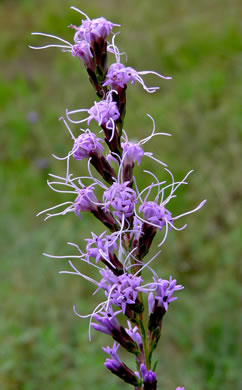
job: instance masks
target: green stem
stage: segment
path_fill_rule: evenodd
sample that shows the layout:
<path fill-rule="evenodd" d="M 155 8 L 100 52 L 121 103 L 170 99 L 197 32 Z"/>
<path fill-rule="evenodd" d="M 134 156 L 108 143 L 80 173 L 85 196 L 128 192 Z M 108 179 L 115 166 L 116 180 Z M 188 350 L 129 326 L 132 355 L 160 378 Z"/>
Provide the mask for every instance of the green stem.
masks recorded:
<path fill-rule="evenodd" d="M 145 328 L 143 313 L 140 313 L 139 316 L 139 325 L 142 339 L 144 351 L 144 356 L 145 362 L 144 362 L 147 369 L 148 370 L 150 370 L 150 363 L 149 354 L 148 337 L 146 327 Z"/>

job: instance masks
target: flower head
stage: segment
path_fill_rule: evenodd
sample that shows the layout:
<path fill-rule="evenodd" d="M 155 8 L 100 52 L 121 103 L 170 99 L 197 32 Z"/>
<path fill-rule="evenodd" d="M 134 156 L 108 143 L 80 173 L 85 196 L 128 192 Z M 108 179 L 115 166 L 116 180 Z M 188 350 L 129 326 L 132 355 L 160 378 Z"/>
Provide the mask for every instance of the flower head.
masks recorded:
<path fill-rule="evenodd" d="M 111 235 L 107 235 L 105 230 L 101 235 L 97 236 L 96 234 L 92 233 L 92 238 L 90 239 L 86 239 L 87 243 L 86 249 L 87 255 L 88 257 L 92 257 L 96 259 L 97 263 L 104 254 L 107 258 L 117 249 L 117 245 L 115 240 L 113 236 Z"/>
<path fill-rule="evenodd" d="M 142 282 L 142 278 L 134 275 L 125 273 L 119 276 L 115 276 L 110 270 L 100 270 L 100 274 L 103 275 L 98 287 L 103 289 L 110 302 L 115 305 L 120 307 L 125 314 L 127 304 L 135 304 L 137 299 L 138 293 L 138 288 Z"/>
<path fill-rule="evenodd" d="M 135 191 L 129 187 L 129 181 L 121 184 L 115 182 L 109 189 L 104 192 L 103 198 L 105 202 L 105 208 L 109 207 L 110 204 L 114 209 L 114 215 L 118 216 L 121 220 L 123 215 L 127 218 L 132 216 L 135 204 L 137 202 L 136 195 Z"/>
<path fill-rule="evenodd" d="M 147 92 L 155 92 L 160 87 L 147 87 L 144 82 L 141 76 L 149 73 L 157 75 L 159 77 L 166 79 L 171 79 L 171 77 L 165 77 L 156 72 L 148 71 L 137 72 L 134 68 L 130 67 L 126 67 L 122 64 L 118 62 L 111 64 L 106 75 L 105 82 L 104 80 L 103 86 L 110 86 L 112 89 L 117 90 L 121 88 L 125 88 L 129 82 L 133 85 L 137 80 Z"/>
<path fill-rule="evenodd" d="M 81 59 L 86 67 L 87 68 L 94 70 L 93 57 L 93 55 L 91 51 L 89 43 L 83 40 L 84 41 L 79 41 L 72 46 L 72 56 Z"/>
<path fill-rule="evenodd" d="M 125 349 L 134 354 L 137 354 L 138 350 L 137 344 L 134 340 L 119 323 L 116 317 L 116 315 L 120 313 L 120 310 L 114 313 L 112 308 L 110 305 L 109 308 L 104 310 L 93 315 L 93 319 L 99 323 L 91 323 L 92 328 L 98 331 L 112 336 L 114 340 L 124 347 Z"/>
<path fill-rule="evenodd" d="M 89 115 L 88 120 L 88 124 L 90 123 L 92 119 L 96 120 L 99 125 L 102 125 L 113 128 L 113 122 L 119 118 L 120 114 L 117 105 L 117 103 L 111 100 L 110 97 L 111 96 L 109 93 L 109 97 L 105 100 L 99 101 L 101 102 L 96 102 L 88 111 Z"/>
<path fill-rule="evenodd" d="M 119 347 L 119 344 L 115 343 L 114 344 L 112 348 L 108 347 L 103 347 L 103 350 L 111 356 L 111 360 L 110 358 L 106 359 L 105 366 L 113 373 L 121 378 L 127 383 L 131 384 L 135 386 L 139 385 L 139 377 L 130 369 L 122 362 L 117 354 L 117 351 Z"/>
<path fill-rule="evenodd" d="M 169 280 L 153 278 L 154 280 L 154 284 L 151 283 L 150 286 L 151 289 L 155 289 L 155 295 L 152 294 L 154 293 L 150 293 L 149 298 L 149 310 L 150 314 L 152 312 L 154 308 L 155 302 L 157 302 L 158 307 L 163 307 L 167 312 L 168 308 L 168 304 L 173 301 L 177 299 L 177 297 L 172 296 L 175 292 L 184 288 L 182 285 L 178 285 L 176 284 L 176 280 L 174 279 L 170 276 Z"/>
<path fill-rule="evenodd" d="M 93 319 L 98 322 L 98 324 L 94 323 L 90 324 L 95 330 L 106 334 L 111 335 L 120 331 L 120 325 L 117 319 L 115 314 L 112 309 L 112 307 L 109 307 L 108 311 L 104 311 L 93 315 Z"/>
<path fill-rule="evenodd" d="M 144 152 L 142 148 L 137 144 L 136 144 L 129 142 L 125 142 L 121 144 L 121 145 L 123 149 L 124 159 L 124 164 L 128 164 L 132 166 L 137 160 L 137 162 L 139 166 L 141 162 L 141 158 L 144 156 Z"/>
<path fill-rule="evenodd" d="M 96 41 L 100 39 L 106 40 L 107 36 L 109 35 L 111 31 L 114 26 L 120 26 L 109 21 L 103 17 L 99 17 L 101 18 L 83 20 L 81 25 L 79 27 L 75 27 L 76 31 L 77 30 L 74 36 L 74 40 L 76 43 L 82 40 L 83 40 L 87 41 L 90 45 L 93 41 Z"/>
<path fill-rule="evenodd" d="M 76 215 L 80 217 L 80 212 L 89 211 L 95 211 L 97 208 L 96 204 L 98 201 L 94 193 L 93 187 L 89 186 L 90 187 L 86 187 L 79 190 L 79 193 L 75 200 L 74 209 Z"/>
<path fill-rule="evenodd" d="M 84 158 L 89 158 L 91 154 L 94 154 L 99 155 L 103 152 L 104 148 L 101 142 L 105 142 L 103 140 L 99 138 L 93 133 L 87 130 L 86 132 L 82 134 L 75 140 L 74 145 L 72 150 L 73 152 L 73 157 L 77 160 L 81 160 Z"/>
<path fill-rule="evenodd" d="M 69 121 L 73 123 L 80 123 L 88 121 L 88 126 L 93 119 L 101 126 L 105 126 L 109 129 L 114 129 L 114 123 L 120 116 L 120 114 L 116 102 L 112 101 L 112 96 L 111 92 L 109 92 L 106 99 L 98 102 L 95 102 L 93 106 L 89 109 L 79 109 L 72 111 L 66 110 L 66 114 Z M 84 119 L 78 120 L 72 120 L 69 116 L 73 114 L 79 113 L 80 112 L 86 112 L 90 115 Z"/>
<path fill-rule="evenodd" d="M 125 67 L 123 64 L 119 63 L 115 63 L 111 64 L 108 70 L 105 81 L 103 84 L 105 86 L 110 85 L 112 89 L 123 88 L 130 82 L 135 83 L 136 79 L 135 76 L 135 72 L 136 72 L 133 68 L 129 67 Z"/>
<path fill-rule="evenodd" d="M 137 344 L 142 351 L 143 346 L 142 341 L 142 340 L 141 336 L 138 330 L 138 328 L 136 325 L 133 329 L 130 321 L 126 321 L 128 322 L 128 328 L 125 328 L 125 329 L 128 334 Z"/>
<path fill-rule="evenodd" d="M 112 348 L 108 347 L 110 346 L 104 347 L 102 348 L 103 350 L 119 363 L 121 363 L 121 361 L 117 354 L 117 350 L 118 350 L 120 346 L 119 344 L 115 342 Z"/>
<path fill-rule="evenodd" d="M 143 364 L 140 365 L 140 370 L 143 378 L 144 384 L 144 389 L 151 390 L 156 389 L 157 379 L 155 372 L 154 372 L 151 370 L 147 370 L 146 366 Z"/>
<path fill-rule="evenodd" d="M 139 207 L 139 211 L 143 213 L 143 216 L 146 222 L 157 226 L 160 230 L 165 226 L 166 226 L 167 222 L 172 222 L 172 219 L 171 212 L 166 209 L 162 206 L 160 206 L 155 202 L 151 201 L 147 201 L 149 202 L 145 202 Z"/>

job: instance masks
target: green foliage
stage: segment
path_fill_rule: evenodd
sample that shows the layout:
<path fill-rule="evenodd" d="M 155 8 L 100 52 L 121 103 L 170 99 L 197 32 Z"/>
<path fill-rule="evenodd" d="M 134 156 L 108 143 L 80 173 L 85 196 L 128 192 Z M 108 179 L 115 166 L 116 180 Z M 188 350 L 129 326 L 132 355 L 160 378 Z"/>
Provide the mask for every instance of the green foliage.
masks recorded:
<path fill-rule="evenodd" d="M 160 276 L 167 277 L 171 274 L 186 287 L 164 319 L 160 345 L 156 354 L 159 361 L 157 367 L 161 388 L 173 390 L 180 384 L 188 390 L 226 390 L 239 388 L 239 361 L 238 346 L 239 326 L 238 311 L 239 289 L 238 265 L 241 240 L 238 221 L 240 192 L 239 188 L 240 174 L 241 108 L 241 38 L 239 30 L 239 1 L 208 0 L 169 2 L 137 0 L 111 1 L 112 0 L 74 2 L 92 17 L 103 16 L 122 25 L 122 34 L 117 37 L 117 44 L 129 54 L 129 65 L 141 70 L 153 69 L 174 77 L 172 81 L 163 81 L 147 76 L 147 83 L 162 86 L 155 95 L 147 95 L 138 85 L 128 89 L 125 129 L 132 138 L 142 138 L 151 132 L 151 123 L 145 112 L 154 116 L 158 130 L 172 132 L 173 138 L 158 137 L 146 147 L 168 164 L 179 180 L 192 168 L 196 170 L 188 187 L 181 189 L 176 200 L 171 203 L 171 212 L 176 213 L 192 208 L 205 198 L 209 201 L 200 212 L 187 218 L 188 228 L 183 232 L 171 232 L 156 265 Z M 0 65 L 1 189 L 1 274 L 0 295 L 1 309 L 0 332 L 0 390 L 34 390 L 121 389 L 121 383 L 105 371 L 101 346 L 108 342 L 104 335 L 94 334 L 92 343 L 88 343 L 88 321 L 75 317 L 71 308 L 75 304 L 80 313 L 89 313 L 99 301 L 100 297 L 92 296 L 88 283 L 73 276 L 57 275 L 57 271 L 69 268 L 62 260 L 51 260 L 41 256 L 42 251 L 54 254 L 75 253 L 65 243 L 70 241 L 82 244 L 82 239 L 88 237 L 90 230 L 97 232 L 102 228 L 98 223 L 84 214 L 82 222 L 72 215 L 56 218 L 45 223 L 34 215 L 39 211 L 66 200 L 65 196 L 51 192 L 46 185 L 47 173 L 63 174 L 65 166 L 51 157 L 51 153 L 64 156 L 73 145 L 58 117 L 68 108 L 90 107 L 95 97 L 84 71 L 75 59 L 54 49 L 38 52 L 29 50 L 27 45 L 41 41 L 30 35 L 31 31 L 44 31 L 72 40 L 73 30 L 64 27 L 70 23 L 79 24 L 80 17 L 69 9 L 70 1 L 2 0 L 0 6 L 0 39 L 1 61 Z M 161 179 L 164 175 L 157 165 L 147 161 L 142 168 L 153 169 Z M 140 185 L 144 184 L 149 177 L 136 167 Z M 36 113 L 35 122 L 31 123 L 28 118 L 32 112 Z M 84 168 L 77 164 L 73 167 L 78 172 Z"/>

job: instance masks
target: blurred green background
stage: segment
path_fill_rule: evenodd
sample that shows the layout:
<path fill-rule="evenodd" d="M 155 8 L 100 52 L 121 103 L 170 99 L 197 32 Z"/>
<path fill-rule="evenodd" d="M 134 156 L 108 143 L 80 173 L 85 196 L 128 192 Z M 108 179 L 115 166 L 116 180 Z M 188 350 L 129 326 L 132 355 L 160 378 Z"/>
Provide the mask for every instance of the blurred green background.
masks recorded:
<path fill-rule="evenodd" d="M 89 107 L 96 96 L 88 82 L 85 71 L 71 55 L 52 49 L 33 51 L 28 48 L 29 44 L 50 43 L 50 39 L 43 40 L 30 35 L 33 30 L 55 34 L 72 41 L 73 32 L 67 25 L 80 23 L 80 16 L 69 8 L 70 4 L 80 8 L 91 17 L 105 16 L 109 20 L 123 25 L 116 44 L 129 55 L 129 65 L 139 70 L 155 70 L 173 77 L 173 81 L 164 81 L 147 75 L 145 80 L 148 85 L 160 85 L 160 91 L 150 96 L 138 85 L 129 88 L 125 128 L 131 138 L 142 138 L 151 132 L 151 123 L 144 113 L 150 113 L 155 119 L 158 130 L 172 132 L 172 137 L 157 137 L 145 148 L 167 163 L 177 179 L 181 179 L 189 169 L 195 169 L 189 185 L 179 191 L 177 199 L 171 205 L 171 212 L 178 213 L 194 208 L 203 198 L 208 199 L 207 205 L 199 212 L 185 218 L 189 228 L 182 232 L 171 232 L 155 267 L 164 278 L 172 274 L 185 288 L 179 295 L 179 300 L 171 306 L 164 322 L 163 335 L 157 351 L 159 384 L 159 390 L 173 390 L 179 385 L 185 386 L 186 390 L 239 390 L 239 355 L 238 348 L 239 326 L 239 256 L 241 241 L 239 228 L 241 116 L 241 87 L 242 43 L 239 27 L 239 0 L 181 0 L 177 2 L 157 0 L 85 0 L 72 2 L 56 0 L 0 0 L 0 78 L 1 176 L 1 263 L 0 304 L 1 308 L 0 331 L 0 390 L 76 390 L 87 388 L 93 390 L 111 390 L 124 388 L 123 384 L 103 367 L 105 355 L 100 346 L 109 344 L 109 339 L 101 334 L 93 334 L 93 341 L 88 343 L 88 320 L 82 320 L 73 314 L 72 305 L 76 304 L 79 313 L 89 313 L 99 302 L 100 297 L 92 296 L 89 284 L 75 276 L 59 275 L 58 271 L 69 268 L 65 260 L 52 260 L 42 256 L 42 252 L 54 254 L 75 254 L 66 243 L 70 241 L 77 243 L 83 248 L 82 238 L 89 237 L 90 231 L 101 232 L 103 227 L 85 214 L 81 222 L 72 214 L 43 222 L 43 218 L 35 216 L 38 211 L 69 199 L 66 195 L 53 193 L 46 185 L 47 173 L 64 174 L 65 164 L 52 159 L 51 154 L 64 155 L 72 148 L 72 142 L 59 118 L 69 108 Z M 164 171 L 147 160 L 141 168 L 152 169 L 162 179 Z M 142 186 L 148 178 L 137 168 L 139 182 Z M 83 173 L 85 163 L 74 167 Z"/>

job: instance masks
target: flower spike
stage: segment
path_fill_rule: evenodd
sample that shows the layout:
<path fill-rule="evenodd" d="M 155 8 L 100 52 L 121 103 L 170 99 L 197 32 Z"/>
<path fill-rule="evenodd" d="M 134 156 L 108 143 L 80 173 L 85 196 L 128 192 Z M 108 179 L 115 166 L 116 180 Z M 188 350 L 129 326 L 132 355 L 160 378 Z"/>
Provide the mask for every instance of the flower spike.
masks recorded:
<path fill-rule="evenodd" d="M 149 93 L 154 93 L 160 87 L 148 87 L 142 77 L 150 74 L 166 80 L 172 79 L 153 71 L 138 71 L 121 63 L 121 56 L 127 54 L 119 50 L 115 40 L 118 33 L 114 33 L 113 28 L 120 26 L 102 17 L 92 19 L 84 12 L 73 6 L 70 8 L 80 15 L 80 26 L 69 25 L 74 30 L 73 43 L 54 35 L 35 32 L 33 35 L 52 39 L 51 43 L 31 48 L 36 49 L 56 47 L 78 59 L 85 68 L 97 96 L 90 108 L 67 109 L 65 118 L 60 116 L 72 140 L 72 148 L 62 156 L 52 156 L 66 164 L 65 173 L 61 176 L 50 173 L 47 182 L 50 189 L 65 197 L 64 202 L 48 208 L 36 215 L 46 214 L 46 220 L 52 217 L 73 213 L 83 222 L 83 213 L 92 214 L 105 228 L 98 233 L 91 231 L 84 239 L 84 246 L 68 242 L 75 250 L 74 254 L 66 255 L 51 255 L 44 252 L 44 256 L 63 261 L 67 260 L 70 268 L 59 273 L 78 276 L 93 285 L 93 295 L 96 299 L 102 295 L 94 309 L 83 315 L 73 306 L 76 317 L 89 319 L 89 340 L 91 340 L 91 329 L 104 334 L 114 341 L 113 347 L 102 347 L 108 357 L 104 364 L 109 371 L 137 390 L 157 390 L 156 364 L 152 362 L 153 353 L 161 336 L 163 321 L 170 311 L 169 306 L 178 299 L 177 292 L 185 288 L 171 276 L 167 279 L 159 276 L 152 268 L 153 261 L 162 263 L 161 250 L 149 256 L 151 246 L 156 235 L 162 235 L 157 244 L 160 248 L 166 241 L 170 231 L 181 231 L 188 225 L 177 227 L 175 221 L 199 210 L 205 205 L 205 200 L 192 210 L 174 216 L 169 201 L 175 200 L 178 188 L 187 184 L 187 179 L 192 171 L 188 172 L 182 180 L 176 180 L 172 172 L 166 164 L 146 149 L 150 140 L 159 135 L 171 136 L 169 133 L 157 131 L 154 118 L 147 114 L 152 122 L 152 130 L 141 140 L 129 139 L 127 130 L 124 126 L 126 110 L 126 89 L 137 82 Z M 118 354 L 119 347 L 131 355 L 135 360 L 137 372 L 130 368 L 122 361 Z M 141 168 L 145 156 L 157 164 L 157 172 Z M 72 172 L 72 163 L 86 167 L 87 173 L 74 176 Z M 72 124 L 82 124 L 80 131 L 72 130 Z M 107 57 L 111 53 L 115 58 L 115 62 L 110 64 Z M 85 263 L 86 271 L 82 272 L 83 263 Z M 175 390 L 186 390 L 180 386 Z M 111 33 L 113 37 L 108 41 Z"/>

